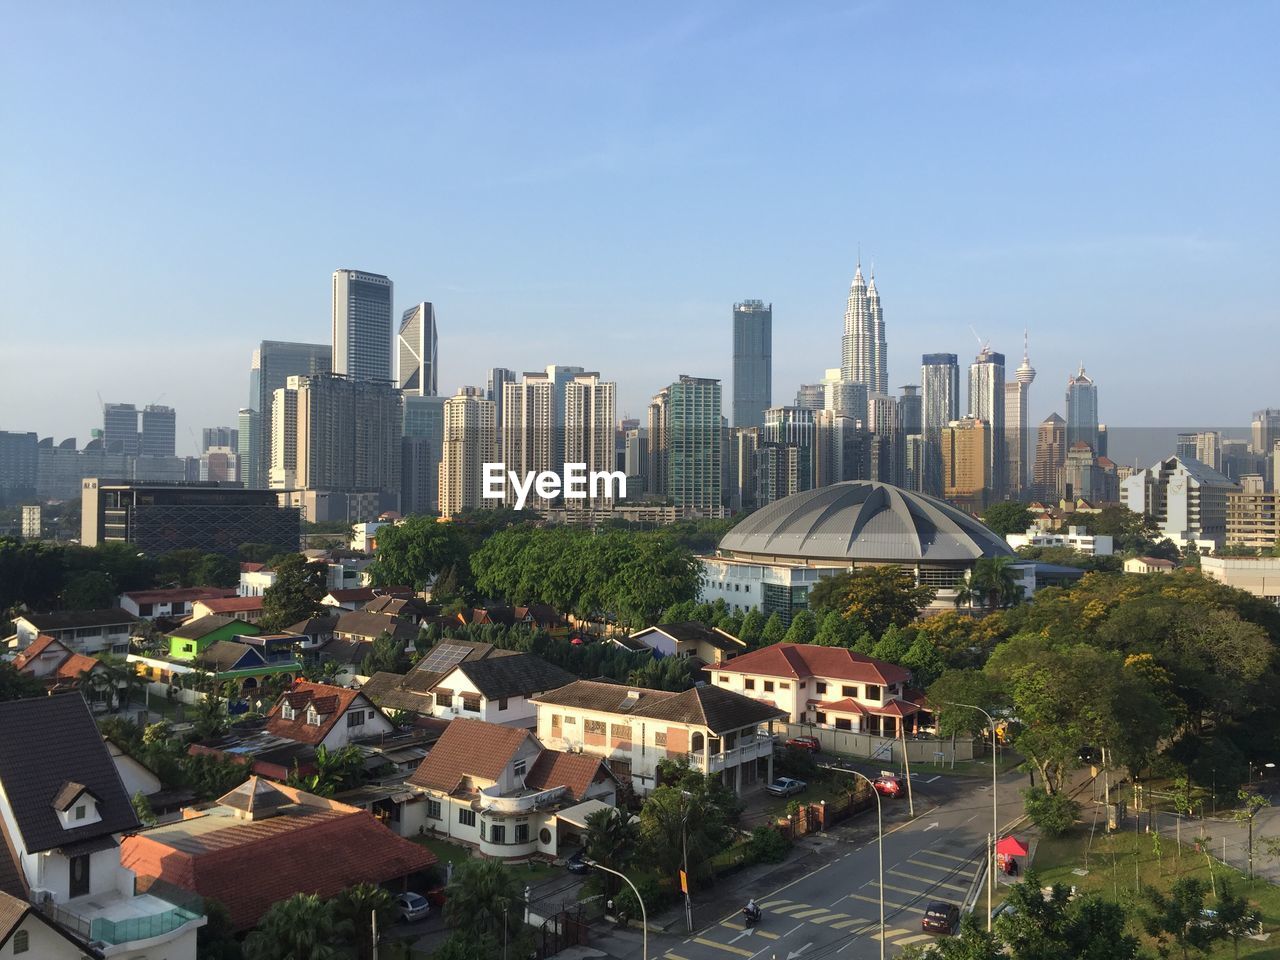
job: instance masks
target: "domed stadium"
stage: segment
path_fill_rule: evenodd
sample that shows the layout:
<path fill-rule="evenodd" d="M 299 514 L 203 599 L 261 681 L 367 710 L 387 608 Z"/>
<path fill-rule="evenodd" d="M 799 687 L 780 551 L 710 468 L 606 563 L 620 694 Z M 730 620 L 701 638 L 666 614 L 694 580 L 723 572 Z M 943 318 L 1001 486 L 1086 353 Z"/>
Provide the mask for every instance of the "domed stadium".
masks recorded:
<path fill-rule="evenodd" d="M 1016 556 L 1006 542 L 998 535 L 956 507 L 934 498 L 878 481 L 849 481 L 795 494 L 776 501 L 745 518 L 721 539 L 716 555 L 702 558 L 704 573 L 702 600 L 724 599 L 732 611 L 759 608 L 767 615 L 776 611 L 787 621 L 794 611 L 807 606 L 807 592 L 819 579 L 863 566 L 896 564 L 911 572 L 917 581 L 939 590 L 935 606 L 951 607 L 955 586 L 966 577 L 978 559 Z"/>

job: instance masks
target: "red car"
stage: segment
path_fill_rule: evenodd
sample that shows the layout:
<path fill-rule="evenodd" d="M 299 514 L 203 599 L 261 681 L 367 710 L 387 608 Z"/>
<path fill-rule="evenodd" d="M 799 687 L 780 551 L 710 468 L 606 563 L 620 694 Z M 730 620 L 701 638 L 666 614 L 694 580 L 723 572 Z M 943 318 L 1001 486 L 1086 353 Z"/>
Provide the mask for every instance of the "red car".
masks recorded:
<path fill-rule="evenodd" d="M 900 797 L 905 792 L 905 787 L 901 779 L 895 776 L 882 775 L 876 778 L 873 782 L 874 789 L 883 796 L 894 798 Z"/>
<path fill-rule="evenodd" d="M 801 736 L 788 739 L 784 742 L 786 746 L 815 753 L 820 752 L 821 747 L 817 738 L 808 736 Z"/>

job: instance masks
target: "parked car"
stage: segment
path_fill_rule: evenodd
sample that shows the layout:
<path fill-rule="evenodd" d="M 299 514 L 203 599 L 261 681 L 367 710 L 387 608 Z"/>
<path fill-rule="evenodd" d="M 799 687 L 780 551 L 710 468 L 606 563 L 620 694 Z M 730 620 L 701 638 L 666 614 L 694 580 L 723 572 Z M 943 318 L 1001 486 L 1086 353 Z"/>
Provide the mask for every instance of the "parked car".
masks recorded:
<path fill-rule="evenodd" d="M 902 796 L 905 792 L 905 786 L 902 780 L 896 776 L 888 775 L 882 775 L 873 780 L 873 786 L 876 791 L 882 795 L 887 797 L 896 798 Z"/>
<path fill-rule="evenodd" d="M 785 797 L 800 793 L 807 789 L 806 781 L 785 777 L 777 778 L 765 788 L 766 792 L 776 796 Z"/>
<path fill-rule="evenodd" d="M 810 736 L 799 736 L 785 740 L 785 746 L 816 753 L 820 752 L 821 748 L 820 744 L 817 738 Z"/>
<path fill-rule="evenodd" d="M 929 904 L 921 920 L 921 927 L 923 931 L 951 935 L 959 925 L 959 910 L 956 905 L 940 901 L 936 901 Z"/>
<path fill-rule="evenodd" d="M 1102 759 L 1101 751 L 1097 748 L 1089 745 L 1079 747 L 1078 758 L 1082 764 L 1095 765 L 1101 763 Z"/>
<path fill-rule="evenodd" d="M 585 874 L 589 872 L 590 868 L 586 861 L 584 850 L 578 850 L 569 857 L 566 862 L 566 867 L 569 872 L 575 874 Z"/>
<path fill-rule="evenodd" d="M 430 904 L 426 898 L 419 894 L 410 892 L 404 892 L 396 895 L 393 899 L 393 904 L 400 919 L 406 922 L 415 922 L 428 916 L 430 912 Z"/>

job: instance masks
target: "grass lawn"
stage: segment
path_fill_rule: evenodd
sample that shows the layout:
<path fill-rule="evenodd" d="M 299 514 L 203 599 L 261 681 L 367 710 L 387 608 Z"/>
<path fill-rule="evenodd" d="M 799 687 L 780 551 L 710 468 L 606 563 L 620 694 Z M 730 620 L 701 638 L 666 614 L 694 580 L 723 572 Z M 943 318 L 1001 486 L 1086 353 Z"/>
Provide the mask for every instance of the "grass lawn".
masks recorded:
<path fill-rule="evenodd" d="M 446 863 L 452 863 L 456 866 L 475 855 L 470 848 L 445 840 L 424 836 L 410 838 L 414 842 L 425 847 L 436 855 L 442 873 Z M 541 861 L 531 861 L 527 863 L 512 863 L 505 866 L 522 884 L 536 885 L 548 879 L 561 875 L 563 870 Z"/>
<path fill-rule="evenodd" d="M 847 783 L 855 779 L 850 775 L 832 774 L 821 770 L 819 773 L 806 779 L 808 786 L 805 791 L 795 796 L 784 798 L 769 795 L 760 808 L 760 812 L 776 815 L 781 818 L 786 816 L 788 806 L 793 800 L 814 805 L 824 800 L 830 803 L 847 795 L 848 791 Z"/>
<path fill-rule="evenodd" d="M 1083 867 L 1089 840 L 1088 829 L 1058 839 L 1040 839 L 1035 853 L 1034 868 L 1042 885 L 1057 883 L 1096 893 L 1130 907 L 1136 903 L 1135 884 L 1155 887 L 1167 893 L 1176 879 L 1182 876 L 1193 876 L 1210 883 L 1210 867 L 1204 855 L 1195 852 L 1192 846 L 1182 845 L 1180 862 L 1176 843 L 1165 837 L 1161 838 L 1161 857 L 1157 857 L 1151 834 L 1136 835 L 1131 831 L 1106 836 L 1097 833 L 1088 854 L 1088 876 L 1078 876 L 1071 870 Z M 1217 883 L 1228 877 L 1234 890 L 1246 896 L 1261 913 L 1264 931 L 1273 934 L 1266 942 L 1245 938 L 1240 942 L 1240 958 L 1273 958 L 1280 955 L 1280 888 L 1261 880 L 1248 881 L 1239 873 L 1214 860 L 1212 868 Z M 1230 941 L 1219 941 L 1206 956 L 1213 960 L 1226 960 L 1234 955 Z M 1211 892 L 1206 898 L 1206 907 L 1214 907 L 1214 898 Z M 1142 935 L 1136 920 L 1131 922 L 1133 932 Z"/>

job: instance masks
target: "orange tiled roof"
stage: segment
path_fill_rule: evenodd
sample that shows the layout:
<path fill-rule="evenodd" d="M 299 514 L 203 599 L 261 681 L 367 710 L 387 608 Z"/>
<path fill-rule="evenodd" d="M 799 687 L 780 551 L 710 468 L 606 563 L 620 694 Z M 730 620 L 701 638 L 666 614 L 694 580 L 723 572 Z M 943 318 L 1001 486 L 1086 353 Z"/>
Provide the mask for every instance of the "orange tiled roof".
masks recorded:
<path fill-rule="evenodd" d="M 593 783 L 611 776 L 600 759 L 592 756 L 544 749 L 525 775 L 525 786 L 534 789 L 549 789 L 560 786 L 567 787 L 575 801 L 582 800 Z"/>
<path fill-rule="evenodd" d="M 890 684 L 907 681 L 910 673 L 901 667 L 860 654 L 844 648 L 807 644 L 778 643 L 737 657 L 715 667 L 717 673 L 735 672 L 745 674 L 806 679 L 810 677 L 829 678 L 867 683 Z"/>
<path fill-rule="evenodd" d="M 266 730 L 271 734 L 306 744 L 320 744 L 359 695 L 360 691 L 324 684 L 300 682 L 291 691 L 284 693 L 268 715 Z M 322 717 L 320 725 L 307 724 L 304 713 L 312 703 Z M 281 715 L 282 705 L 286 702 L 301 715 L 298 719 L 287 720 Z"/>
<path fill-rule="evenodd" d="M 455 791 L 466 777 L 472 776 L 495 782 L 519 749 L 532 735 L 527 729 L 508 727 L 468 718 L 459 718 L 452 721 L 407 782 L 417 785 L 447 792 Z"/>

